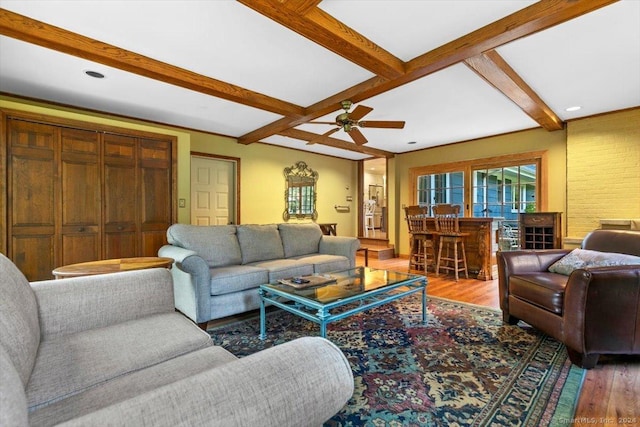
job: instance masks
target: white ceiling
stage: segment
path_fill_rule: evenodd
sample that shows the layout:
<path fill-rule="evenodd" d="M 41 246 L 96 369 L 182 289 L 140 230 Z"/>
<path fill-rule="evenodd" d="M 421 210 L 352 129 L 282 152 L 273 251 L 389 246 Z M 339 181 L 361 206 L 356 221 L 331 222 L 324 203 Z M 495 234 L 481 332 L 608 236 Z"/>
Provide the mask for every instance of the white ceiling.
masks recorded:
<path fill-rule="evenodd" d="M 371 78 L 374 74 L 236 1 L 216 1 L 0 0 L 0 7 L 130 51 L 305 108 Z M 0 92 L 220 134 L 238 138 L 284 117 L 279 114 L 221 99 L 4 36 L 0 36 Z M 498 47 L 496 51 L 562 120 L 640 106 L 640 0 L 623 0 L 556 26 Z M 538 123 L 462 62 L 360 102 L 374 109 L 365 120 L 405 120 L 405 129 L 362 129 L 370 147 L 397 153 L 536 127 Z M 318 7 L 405 62 L 530 5 L 533 1 L 475 0 L 418 1 L 414 0 L 369 1 L 323 0 Z M 263 138 L 263 142 L 356 160 L 371 157 L 366 154 L 274 135 Z M 332 125 L 302 124 L 297 128 L 320 134 L 332 129 Z M 83 73 L 91 69 L 107 75 L 104 79 L 92 79 Z M 341 109 L 336 102 L 336 111 L 316 120 L 331 122 Z M 352 143 L 348 135 L 341 131 L 331 136 Z M 575 104 L 583 108 L 575 113 L 564 110 Z"/>

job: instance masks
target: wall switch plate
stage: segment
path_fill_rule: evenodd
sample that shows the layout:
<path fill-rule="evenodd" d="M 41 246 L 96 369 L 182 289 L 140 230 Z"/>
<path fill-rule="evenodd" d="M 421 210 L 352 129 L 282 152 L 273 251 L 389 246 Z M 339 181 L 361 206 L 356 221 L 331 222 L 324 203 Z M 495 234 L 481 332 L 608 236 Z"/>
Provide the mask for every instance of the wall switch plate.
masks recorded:
<path fill-rule="evenodd" d="M 182 208 L 186 207 L 186 199 L 181 198 L 180 200 L 179 198 L 179 207 Z"/>

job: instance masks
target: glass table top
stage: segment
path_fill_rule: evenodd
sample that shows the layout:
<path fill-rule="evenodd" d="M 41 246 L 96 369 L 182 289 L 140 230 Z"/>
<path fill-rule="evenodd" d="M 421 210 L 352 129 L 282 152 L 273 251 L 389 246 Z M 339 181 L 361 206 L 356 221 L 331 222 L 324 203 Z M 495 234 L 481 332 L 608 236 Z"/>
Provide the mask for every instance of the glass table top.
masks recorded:
<path fill-rule="evenodd" d="M 364 267 L 356 267 L 348 269 L 318 275 L 328 279 L 336 279 L 329 283 L 321 285 L 299 289 L 284 284 L 273 283 L 261 287 L 269 290 L 273 290 L 281 293 L 304 298 L 323 304 L 345 299 L 356 296 L 378 291 L 405 283 L 409 284 L 424 277 L 419 275 Z"/>

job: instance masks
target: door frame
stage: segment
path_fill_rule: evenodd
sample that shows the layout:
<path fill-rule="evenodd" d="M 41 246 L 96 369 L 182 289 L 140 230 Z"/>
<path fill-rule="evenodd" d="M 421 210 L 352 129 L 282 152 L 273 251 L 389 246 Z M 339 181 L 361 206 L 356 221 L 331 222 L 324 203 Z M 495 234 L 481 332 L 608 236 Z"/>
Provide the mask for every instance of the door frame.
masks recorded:
<path fill-rule="evenodd" d="M 191 151 L 190 154 L 190 161 L 193 156 L 209 158 L 209 159 L 229 162 L 233 164 L 235 179 L 234 204 L 235 217 L 234 224 L 240 224 L 240 176 L 241 178 L 240 169 L 241 159 L 236 157 L 226 156 L 207 153 Z M 191 197 L 191 184 L 190 182 L 189 193 Z M 189 212 L 189 221 L 191 221 L 191 212 Z M 190 205 L 194 202 L 191 200 Z"/>
<path fill-rule="evenodd" d="M 368 188 L 365 188 L 365 181 L 364 176 L 366 172 L 365 167 L 365 161 L 370 160 L 375 160 L 372 158 L 359 160 L 357 163 L 358 208 L 357 217 L 357 237 L 362 238 L 369 238 L 364 236 L 363 230 L 364 228 L 364 202 L 368 197 Z M 391 227 L 389 223 L 389 195 L 388 190 L 389 180 L 387 179 L 384 184 L 384 193 L 387 198 L 387 211 L 385 228 L 386 230 L 386 238 L 380 239 L 373 239 L 376 240 L 389 241 L 389 231 Z M 388 159 L 384 158 L 385 170 L 385 174 L 388 174 L 389 164 Z"/>

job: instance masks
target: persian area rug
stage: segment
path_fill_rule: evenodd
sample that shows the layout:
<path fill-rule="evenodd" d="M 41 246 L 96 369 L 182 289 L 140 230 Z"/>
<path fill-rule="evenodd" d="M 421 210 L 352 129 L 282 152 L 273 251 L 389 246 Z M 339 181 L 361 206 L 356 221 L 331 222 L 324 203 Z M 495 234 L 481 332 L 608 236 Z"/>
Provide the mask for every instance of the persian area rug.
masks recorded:
<path fill-rule="evenodd" d="M 340 347 L 349 360 L 355 377 L 355 392 L 348 404 L 324 425 L 329 426 L 540 426 L 567 425 L 573 416 L 585 371 L 570 364 L 564 345 L 526 325 L 512 326 L 503 324 L 500 312 L 492 309 L 429 296 L 427 323 L 422 325 L 420 295 L 416 294 L 328 325 L 326 337 Z M 267 341 L 259 340 L 259 316 L 208 330 L 214 342 L 241 357 L 301 336 L 318 335 L 319 326 L 279 309 L 267 313 Z"/>

